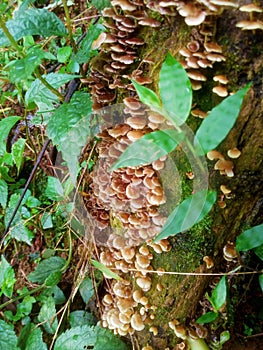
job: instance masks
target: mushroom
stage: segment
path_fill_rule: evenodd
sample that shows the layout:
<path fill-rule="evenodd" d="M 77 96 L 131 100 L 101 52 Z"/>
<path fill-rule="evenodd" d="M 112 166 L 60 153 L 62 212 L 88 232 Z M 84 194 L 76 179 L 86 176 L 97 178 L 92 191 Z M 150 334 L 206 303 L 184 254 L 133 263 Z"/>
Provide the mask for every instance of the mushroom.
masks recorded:
<path fill-rule="evenodd" d="M 213 80 L 216 82 L 218 82 L 225 85 L 225 83 L 226 85 L 229 81 L 225 75 L 217 75 L 213 77 Z"/>
<path fill-rule="evenodd" d="M 157 20 L 150 17 L 146 17 L 144 18 L 139 20 L 138 23 L 140 25 L 145 26 L 149 26 L 154 28 L 162 26 L 161 25 L 161 23 Z"/>
<path fill-rule="evenodd" d="M 221 185 L 220 188 L 220 189 L 224 195 L 227 195 L 231 193 L 231 190 L 226 187 L 225 185 Z"/>
<path fill-rule="evenodd" d="M 120 6 L 123 11 L 134 11 L 136 10 L 136 6 L 131 3 L 127 0 L 111 0 L 111 5 L 114 6 Z"/>
<path fill-rule="evenodd" d="M 234 159 L 239 157 L 241 155 L 241 151 L 239 150 L 237 149 L 239 148 L 234 147 L 236 148 L 230 149 L 228 150 L 227 153 L 230 158 L 234 158 Z"/>
<path fill-rule="evenodd" d="M 153 334 L 155 337 L 158 333 L 158 328 L 155 326 L 151 326 L 149 329 L 149 331 L 153 333 Z"/>
<path fill-rule="evenodd" d="M 205 256 L 204 255 L 203 260 L 206 264 L 206 268 L 208 269 L 211 269 L 214 265 L 214 263 L 211 257 L 207 256 Z"/>
<path fill-rule="evenodd" d="M 142 331 L 145 327 L 145 324 L 144 324 L 140 314 L 139 315 L 136 311 L 136 313 L 132 315 L 131 320 L 131 326 L 134 330 L 138 331 Z"/>
<path fill-rule="evenodd" d="M 234 243 L 230 242 L 226 242 L 228 243 L 224 246 L 223 251 L 223 255 L 225 259 L 225 260 L 230 261 L 234 260 L 237 256 L 237 252 L 235 248 Z"/>
<path fill-rule="evenodd" d="M 210 160 L 215 160 L 219 159 L 224 160 L 224 156 L 218 151 L 216 150 L 212 150 L 207 153 L 207 158 Z"/>
<path fill-rule="evenodd" d="M 214 87 L 213 87 L 212 91 L 216 94 L 221 97 L 226 97 L 228 95 L 228 91 L 227 90 L 224 86 L 219 85 Z"/>

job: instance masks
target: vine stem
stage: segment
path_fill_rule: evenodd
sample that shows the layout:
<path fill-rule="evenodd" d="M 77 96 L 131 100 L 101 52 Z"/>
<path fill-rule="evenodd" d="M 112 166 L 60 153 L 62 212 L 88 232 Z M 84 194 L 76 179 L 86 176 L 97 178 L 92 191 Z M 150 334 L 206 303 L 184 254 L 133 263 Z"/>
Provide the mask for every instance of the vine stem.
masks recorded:
<path fill-rule="evenodd" d="M 44 284 L 40 286 L 24 293 L 16 297 L 11 299 L 4 303 L 0 305 L 0 310 L 4 308 L 10 304 L 11 304 L 21 299 L 22 299 L 27 296 L 35 293 L 46 287 Z"/>
<path fill-rule="evenodd" d="M 76 54 L 77 53 L 77 49 L 76 44 L 74 40 L 73 35 L 71 24 L 71 20 L 68 7 L 67 4 L 67 0 L 62 0 L 63 5 L 66 18 L 67 27 L 69 34 L 70 41 L 73 48 L 73 52 Z"/>

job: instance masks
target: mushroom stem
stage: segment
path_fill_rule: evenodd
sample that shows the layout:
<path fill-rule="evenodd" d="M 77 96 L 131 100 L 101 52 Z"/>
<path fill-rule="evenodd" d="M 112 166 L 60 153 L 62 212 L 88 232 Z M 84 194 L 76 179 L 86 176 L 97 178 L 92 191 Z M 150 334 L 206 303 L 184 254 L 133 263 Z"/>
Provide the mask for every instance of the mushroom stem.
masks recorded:
<path fill-rule="evenodd" d="M 205 339 L 194 339 L 188 336 L 187 336 L 186 340 L 188 345 L 189 346 L 191 350 L 209 350 L 209 348 L 204 340 Z"/>

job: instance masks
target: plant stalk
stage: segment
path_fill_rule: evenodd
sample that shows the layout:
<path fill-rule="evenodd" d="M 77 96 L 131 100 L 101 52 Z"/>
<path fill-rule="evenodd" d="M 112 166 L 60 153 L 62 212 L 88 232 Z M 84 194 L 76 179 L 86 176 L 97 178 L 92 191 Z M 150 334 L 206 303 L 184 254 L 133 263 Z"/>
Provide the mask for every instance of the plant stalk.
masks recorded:
<path fill-rule="evenodd" d="M 71 24 L 71 20 L 68 7 L 67 4 L 67 0 L 62 0 L 63 5 L 66 18 L 67 27 L 69 34 L 70 41 L 73 49 L 73 51 L 76 55 L 77 52 L 77 49 L 76 44 L 73 37 L 72 27 Z"/>
<path fill-rule="evenodd" d="M 34 74 L 40 81 L 40 82 L 56 95 L 59 99 L 61 101 L 65 100 L 64 99 L 64 97 L 60 92 L 47 82 L 47 80 L 42 77 L 38 69 L 39 68 L 36 68 Z"/>
<path fill-rule="evenodd" d="M 13 303 L 21 299 L 22 299 L 27 296 L 35 293 L 46 287 L 44 284 L 32 290 L 22 294 L 16 297 L 11 299 L 4 303 L 0 305 L 0 310 Z"/>
<path fill-rule="evenodd" d="M 15 39 L 8 29 L 5 23 L 0 16 L 0 26 L 6 36 L 12 45 L 16 50 L 21 57 L 23 57 L 25 56 L 21 48 L 17 43 Z"/>

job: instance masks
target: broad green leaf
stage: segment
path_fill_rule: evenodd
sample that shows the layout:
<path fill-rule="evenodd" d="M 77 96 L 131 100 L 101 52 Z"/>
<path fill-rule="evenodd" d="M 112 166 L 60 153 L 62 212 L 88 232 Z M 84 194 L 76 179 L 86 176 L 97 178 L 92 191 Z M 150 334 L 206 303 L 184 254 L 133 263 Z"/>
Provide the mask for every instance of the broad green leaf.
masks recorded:
<path fill-rule="evenodd" d="M 62 258 L 58 256 L 54 256 L 40 262 L 36 267 L 35 271 L 31 272 L 28 276 L 28 279 L 32 282 L 41 284 L 45 282 L 45 281 L 52 273 L 57 272 L 62 270 L 66 263 L 65 259 Z"/>
<path fill-rule="evenodd" d="M 226 98 L 218 105 L 212 109 L 212 110 L 208 115 L 203 121 L 197 131 L 195 137 L 194 143 L 197 147 L 198 144 L 201 145 L 201 149 L 196 148 L 197 154 L 201 154 L 206 153 L 211 150 L 216 148 L 227 135 L 233 127 L 238 116 L 245 96 L 251 85 L 250 83 L 233 95 Z"/>
<path fill-rule="evenodd" d="M 253 249 L 254 253 L 263 261 L 263 244 Z"/>
<path fill-rule="evenodd" d="M 111 170 L 128 166 L 137 166 L 146 164 L 152 162 L 169 153 L 174 150 L 177 146 L 184 138 L 184 133 L 180 133 L 175 130 L 169 129 L 167 130 L 161 130 L 152 132 L 143 136 L 139 139 L 134 142 L 127 148 L 113 165 L 111 168 Z"/>
<path fill-rule="evenodd" d="M 79 350 L 87 348 L 94 345 L 96 341 L 97 337 L 98 327 L 91 327 L 87 325 L 82 325 L 84 326 L 78 326 L 70 329 L 61 334 L 57 339 L 54 346 L 54 350 L 66 350 L 79 349 Z"/>
<path fill-rule="evenodd" d="M 50 199 L 54 201 L 62 201 L 64 198 L 64 191 L 61 183 L 59 179 L 51 176 L 48 177 L 48 182 L 47 186 L 45 190 L 45 195 Z"/>
<path fill-rule="evenodd" d="M 139 84 L 134 80 L 132 80 L 132 82 L 140 99 L 140 101 L 148 106 L 154 111 L 161 112 L 162 110 L 161 103 L 158 96 L 157 96 L 155 92 L 150 89 Z"/>
<path fill-rule="evenodd" d="M 57 109 L 49 120 L 47 127 L 47 131 L 48 135 L 57 146 L 62 153 L 63 158 L 67 163 L 70 172 L 71 180 L 74 183 L 77 177 L 79 167 L 78 158 L 83 147 L 84 147 L 91 132 L 91 126 L 90 117 L 92 110 L 92 102 L 89 94 L 81 92 L 76 92 L 71 99 L 70 103 L 64 104 Z"/>
<path fill-rule="evenodd" d="M 54 300 L 55 304 L 55 305 L 59 305 L 65 303 L 66 299 L 66 298 L 62 290 L 56 285 L 51 287 L 50 287 L 43 290 L 41 294 L 38 296 L 38 300 L 43 302 L 44 301 L 49 297 L 52 296 Z"/>
<path fill-rule="evenodd" d="M 252 228 L 245 231 L 238 236 L 236 242 L 236 249 L 239 251 L 245 251 L 258 247 L 263 244 L 263 224 L 262 224 L 252 227 Z"/>
<path fill-rule="evenodd" d="M 13 294 L 13 288 L 16 281 L 15 274 L 13 268 L 8 262 L 5 258 L 4 255 L 1 255 L 0 270 L 0 296 L 3 295 L 3 294 L 9 298 L 11 298 Z"/>
<path fill-rule="evenodd" d="M 159 89 L 163 107 L 167 112 L 170 117 L 169 119 L 173 121 L 174 125 L 180 125 L 184 123 L 188 117 L 192 106 L 192 90 L 190 81 L 186 72 L 178 61 L 169 53 L 168 53 L 164 62 L 161 68 L 159 82 Z"/>
<path fill-rule="evenodd" d="M 263 291 L 263 275 L 262 273 L 259 277 L 259 282 L 262 293 Z"/>
<path fill-rule="evenodd" d="M 71 328 L 75 328 L 74 327 L 86 325 L 91 326 L 95 324 L 96 322 L 94 315 L 86 311 L 82 310 L 77 310 L 72 312 L 71 312 L 69 316 L 69 321 Z"/>
<path fill-rule="evenodd" d="M 4 180 L 0 179 L 0 205 L 4 208 L 6 207 L 8 196 L 8 186 L 6 182 Z"/>
<path fill-rule="evenodd" d="M 17 338 L 14 330 L 14 326 L 7 323 L 0 319 L 0 349 L 3 350 L 19 350 L 19 348 L 17 346 Z"/>
<path fill-rule="evenodd" d="M 36 46 L 29 50 L 24 58 L 11 61 L 7 66 L 9 69 L 9 74 L 11 82 L 15 83 L 19 83 L 28 81 L 31 77 L 32 73 L 34 72 L 35 68 L 41 64 L 42 60 L 45 56 L 45 52 L 38 47 Z"/>
<path fill-rule="evenodd" d="M 40 81 L 39 79 L 35 79 L 28 90 L 25 95 L 25 101 L 26 105 L 34 103 L 38 106 L 40 110 L 46 111 L 54 109 L 54 104 L 59 102 L 59 98 L 44 85 Z M 65 74 L 59 73 L 50 73 L 42 76 L 46 81 L 56 89 L 57 89 L 71 80 L 72 80 L 78 76 L 76 75 Z"/>
<path fill-rule="evenodd" d="M 49 212 L 44 212 L 42 216 L 41 217 L 41 224 L 44 230 L 45 229 L 49 229 L 53 227 L 52 216 Z"/>
<path fill-rule="evenodd" d="M 196 323 L 201 324 L 209 323 L 214 321 L 218 316 L 218 313 L 216 312 L 211 312 L 213 311 L 209 312 L 208 312 L 204 314 L 196 320 Z"/>
<path fill-rule="evenodd" d="M 210 350 L 210 349 L 207 345 L 204 339 L 197 338 L 199 339 L 194 339 L 189 336 L 187 336 L 187 343 L 188 345 L 191 350 Z"/>
<path fill-rule="evenodd" d="M 80 285 L 79 290 L 80 293 L 83 300 L 86 305 L 94 295 L 94 291 L 92 279 L 88 277 L 84 279 Z"/>
<path fill-rule="evenodd" d="M 44 302 L 40 309 L 40 311 L 38 317 L 38 321 L 42 323 L 42 325 L 46 332 L 50 334 L 54 334 L 58 326 L 58 320 L 56 314 L 57 310 L 56 312 L 54 297 L 50 296 Z"/>
<path fill-rule="evenodd" d="M 117 280 L 121 280 L 121 277 L 112 271 L 103 264 L 95 260 L 91 259 L 92 265 L 100 271 L 108 278 L 112 278 Z"/>
<path fill-rule="evenodd" d="M 25 350 L 47 350 L 47 346 L 43 341 L 41 329 L 39 327 L 34 329 L 33 329 L 28 336 L 26 343 L 26 347 Z"/>
<path fill-rule="evenodd" d="M 97 39 L 101 32 L 102 33 L 105 29 L 105 27 L 99 23 L 95 25 L 91 23 L 88 28 L 88 31 L 86 35 L 82 41 L 77 53 L 73 58 L 73 60 L 80 64 L 82 64 L 88 62 L 90 58 L 94 56 L 97 52 L 98 51 L 92 49 L 92 45 L 93 41 Z"/>
<path fill-rule="evenodd" d="M 188 230 L 195 224 L 202 220 L 208 213 L 211 209 L 216 200 L 217 195 L 216 191 L 209 191 L 203 190 L 197 192 L 191 196 L 186 199 L 175 208 L 169 216 L 166 222 L 161 231 L 157 236 L 153 242 L 157 242 L 160 240 L 184 231 Z"/>
<path fill-rule="evenodd" d="M 52 287 L 58 284 L 60 281 L 62 277 L 62 272 L 60 271 L 55 271 L 53 272 L 47 277 L 45 281 L 45 285 L 48 287 Z"/>
<path fill-rule="evenodd" d="M 66 47 L 59 48 L 57 52 L 57 56 L 58 62 L 63 63 L 67 62 L 69 59 L 71 55 L 72 51 L 72 50 L 71 46 L 64 46 Z"/>
<path fill-rule="evenodd" d="M 107 7 L 111 7 L 111 3 L 110 0 L 91 0 L 91 3 L 100 11 Z"/>
<path fill-rule="evenodd" d="M 220 280 L 215 288 L 212 292 L 211 298 L 207 293 L 207 298 L 210 302 L 216 311 L 217 311 L 225 304 L 227 296 L 227 285 L 226 276 L 223 276 Z"/>
<path fill-rule="evenodd" d="M 26 140 L 22 138 L 19 138 L 12 146 L 12 155 L 15 165 L 16 165 L 18 174 L 19 174 L 21 167 L 22 163 L 24 160 L 24 150 L 26 142 Z"/>
<path fill-rule="evenodd" d="M 0 156 L 3 156 L 6 151 L 6 142 L 5 142 L 9 134 L 9 133 L 14 126 L 21 118 L 22 117 L 14 116 L 10 116 L 0 120 Z"/>
<path fill-rule="evenodd" d="M 219 343 L 221 346 L 230 339 L 230 332 L 228 331 L 224 331 L 220 333 L 220 338 Z"/>
<path fill-rule="evenodd" d="M 30 35 L 39 35 L 44 37 L 48 37 L 53 35 L 58 36 L 65 36 L 67 33 L 65 26 L 61 20 L 52 12 L 50 12 L 44 9 L 34 9 L 32 8 L 16 14 L 14 19 L 7 21 L 6 25 L 9 31 L 14 38 L 18 40 L 25 36 Z M 0 46 L 10 46 L 10 42 L 1 29 L 0 32 Z"/>
<path fill-rule="evenodd" d="M 33 305 L 35 302 L 36 301 L 35 298 L 29 295 L 28 295 L 24 297 L 22 301 L 18 303 L 16 310 L 16 314 L 14 315 L 12 311 L 9 310 L 5 312 L 5 315 L 7 319 L 12 321 L 15 322 L 27 316 L 31 313 Z"/>
<path fill-rule="evenodd" d="M 100 328 L 99 328 L 94 348 L 94 350 L 126 350 L 130 349 L 119 337 L 113 334 L 113 332 L 108 329 Z"/>

